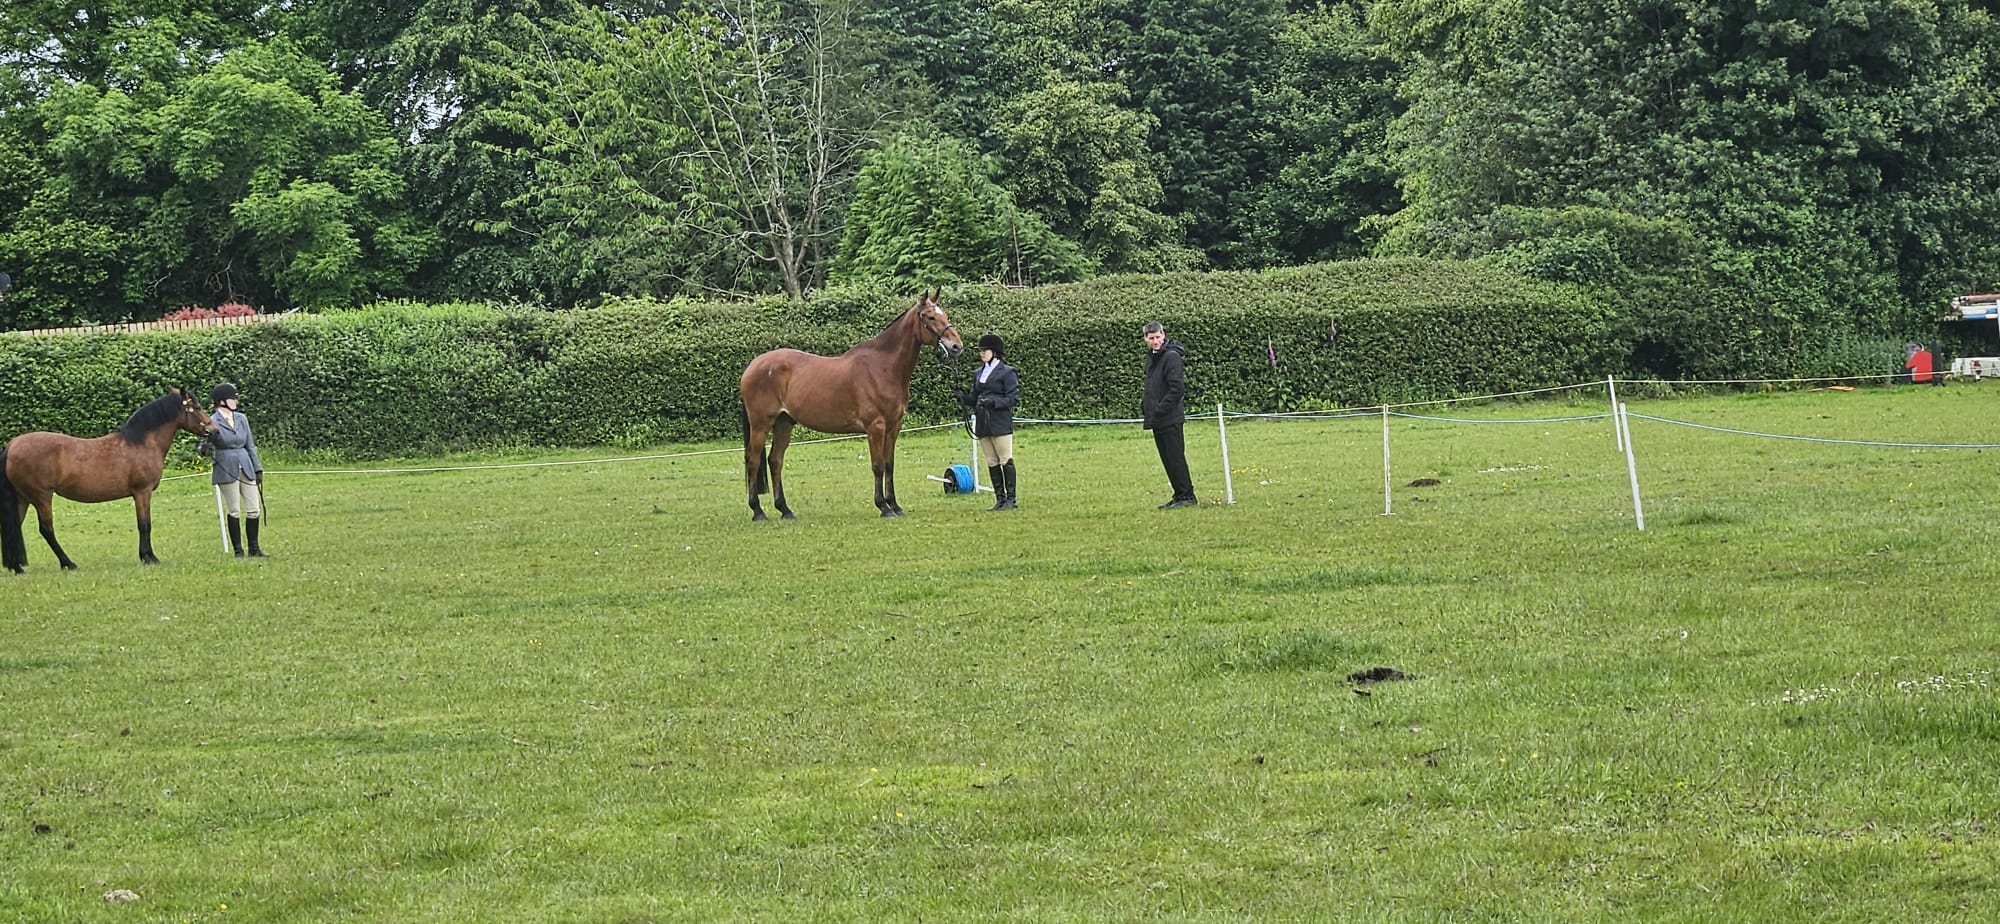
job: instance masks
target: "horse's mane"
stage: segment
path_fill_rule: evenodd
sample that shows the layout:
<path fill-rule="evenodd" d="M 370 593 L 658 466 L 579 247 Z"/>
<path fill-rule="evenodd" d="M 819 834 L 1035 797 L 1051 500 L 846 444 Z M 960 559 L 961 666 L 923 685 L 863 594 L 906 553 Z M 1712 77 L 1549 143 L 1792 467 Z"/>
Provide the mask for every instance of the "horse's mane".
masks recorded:
<path fill-rule="evenodd" d="M 144 443 L 149 435 L 161 426 L 175 420 L 180 416 L 182 408 L 182 395 L 176 391 L 171 390 L 138 409 L 117 432 L 127 442 L 135 445 Z"/>
<path fill-rule="evenodd" d="M 911 318 L 922 306 L 922 301 L 905 309 L 874 335 L 850 348 L 849 352 L 864 347 L 892 352 L 902 348 L 902 338 L 892 338 L 891 335 L 907 318 Z"/>

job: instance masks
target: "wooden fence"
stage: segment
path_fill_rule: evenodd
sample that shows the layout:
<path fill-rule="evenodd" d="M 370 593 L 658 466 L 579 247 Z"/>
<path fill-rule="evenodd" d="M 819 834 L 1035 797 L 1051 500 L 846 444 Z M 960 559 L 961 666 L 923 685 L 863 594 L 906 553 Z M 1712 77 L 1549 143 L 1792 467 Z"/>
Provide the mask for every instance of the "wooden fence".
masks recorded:
<path fill-rule="evenodd" d="M 212 327 L 234 326 L 274 321 L 286 316 L 285 312 L 277 314 L 263 314 L 121 324 L 113 324 L 63 328 L 52 328 L 4 332 L 9 334 L 27 336 L 104 333 L 142 333 Z"/>

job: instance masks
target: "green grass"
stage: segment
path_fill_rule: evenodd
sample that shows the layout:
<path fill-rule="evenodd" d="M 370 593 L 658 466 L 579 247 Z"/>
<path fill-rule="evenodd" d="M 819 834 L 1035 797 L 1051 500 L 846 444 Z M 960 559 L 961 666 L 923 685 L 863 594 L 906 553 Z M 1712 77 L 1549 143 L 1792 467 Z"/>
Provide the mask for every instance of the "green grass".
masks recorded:
<path fill-rule="evenodd" d="M 1996 451 L 1866 447 L 1769 440 L 1633 421 L 1648 529 L 1635 530 L 1626 472 L 1607 421 L 1508 424 L 1392 421 L 1393 516 L 1383 516 L 1381 423 L 1363 420 L 1231 423 L 1236 504 L 1224 506 L 1214 423 L 1188 431 L 1202 510 L 1156 512 L 1167 493 L 1148 439 L 1135 427 L 1027 428 L 1017 438 L 1022 510 L 1003 515 L 920 478 L 966 458 L 963 439 L 945 430 L 907 435 L 900 452 L 905 519 L 876 518 L 860 442 L 798 446 L 787 475 L 798 522 L 749 523 L 737 453 L 546 467 L 401 474 L 285 474 L 306 466 L 273 459 L 268 562 L 221 557 L 205 478 L 169 481 L 154 503 L 160 567 L 138 566 L 129 504 L 57 505 L 61 538 L 83 570 L 63 574 L 29 527 L 30 572 L 0 579 L 0 920 L 46 921 L 1401 920 L 1992 920 L 2000 916 L 2000 633 L 1994 632 Z M 1914 442 L 2000 442 L 2000 389 L 1993 384 L 1633 402 L 1634 412 L 1767 433 Z M 1589 413 L 1585 400 L 1451 409 L 1438 415 L 1483 420 Z M 1345 676 L 1376 665 L 1415 675 L 1358 691 Z M 408 465 L 522 462 L 515 456 L 408 461 Z"/>

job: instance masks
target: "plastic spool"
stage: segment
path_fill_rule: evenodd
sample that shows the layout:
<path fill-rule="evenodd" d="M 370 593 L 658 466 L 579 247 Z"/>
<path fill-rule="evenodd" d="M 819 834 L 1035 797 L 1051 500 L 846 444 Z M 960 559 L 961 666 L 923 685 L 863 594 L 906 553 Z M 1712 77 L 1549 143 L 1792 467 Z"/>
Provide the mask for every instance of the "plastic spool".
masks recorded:
<path fill-rule="evenodd" d="M 955 464 L 946 469 L 943 479 L 945 485 L 944 489 L 947 494 L 953 494 L 972 493 L 975 489 L 972 472 L 969 466 L 962 464 Z"/>

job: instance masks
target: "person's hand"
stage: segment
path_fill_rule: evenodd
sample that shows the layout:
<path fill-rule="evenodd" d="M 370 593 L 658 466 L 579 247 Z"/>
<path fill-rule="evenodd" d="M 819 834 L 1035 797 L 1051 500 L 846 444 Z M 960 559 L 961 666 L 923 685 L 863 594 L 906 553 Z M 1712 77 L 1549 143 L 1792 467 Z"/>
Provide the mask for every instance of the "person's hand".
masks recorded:
<path fill-rule="evenodd" d="M 972 399 L 969 391 L 965 389 L 956 389 L 954 392 L 955 398 L 962 404 L 972 404 Z"/>
<path fill-rule="evenodd" d="M 997 399 L 992 395 L 982 395 L 979 399 L 978 403 L 982 406 L 989 408 L 993 408 L 997 406 Z"/>
<path fill-rule="evenodd" d="M 197 443 L 197 454 L 202 457 L 209 457 L 212 453 L 212 449 L 211 440 L 204 438 Z"/>
<path fill-rule="evenodd" d="M 259 470 L 254 473 L 254 481 L 261 485 L 265 480 L 265 471 Z"/>

